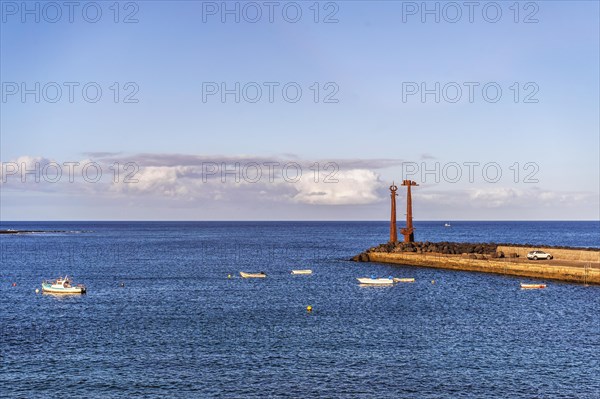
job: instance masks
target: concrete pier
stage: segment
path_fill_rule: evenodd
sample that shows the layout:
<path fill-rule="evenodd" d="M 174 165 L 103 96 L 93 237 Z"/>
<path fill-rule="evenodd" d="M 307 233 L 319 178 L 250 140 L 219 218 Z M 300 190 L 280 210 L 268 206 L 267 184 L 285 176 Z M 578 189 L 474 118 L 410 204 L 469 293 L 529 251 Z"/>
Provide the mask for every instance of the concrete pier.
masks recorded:
<path fill-rule="evenodd" d="M 554 260 L 528 260 L 525 255 L 534 248 L 518 246 L 498 246 L 497 251 L 514 254 L 519 254 L 519 257 L 491 257 L 482 255 L 475 257 L 470 254 L 456 254 L 401 252 L 386 252 L 374 248 L 357 256 L 353 260 L 417 266 L 466 271 L 492 273 L 542 279 L 558 280 L 586 284 L 600 284 L 600 250 L 557 249 L 537 247 L 534 249 L 547 251 L 554 256 Z"/>

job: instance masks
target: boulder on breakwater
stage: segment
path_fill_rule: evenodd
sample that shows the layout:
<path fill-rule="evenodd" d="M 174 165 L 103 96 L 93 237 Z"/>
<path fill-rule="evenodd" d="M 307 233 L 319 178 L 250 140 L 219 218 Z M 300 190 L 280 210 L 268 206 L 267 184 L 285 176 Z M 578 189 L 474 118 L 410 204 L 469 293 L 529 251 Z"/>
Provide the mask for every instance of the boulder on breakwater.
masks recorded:
<path fill-rule="evenodd" d="M 504 253 L 500 253 L 496 252 L 498 245 L 494 243 L 467 243 L 445 242 L 438 242 L 436 243 L 427 241 L 425 242 L 415 242 L 407 243 L 401 242 L 381 244 L 357 255 L 352 258 L 353 261 L 362 262 L 369 262 L 369 253 L 436 253 L 450 255 L 459 255 L 474 259 L 482 259 L 485 257 L 500 258 L 504 257 Z"/>
<path fill-rule="evenodd" d="M 551 252 L 555 258 L 574 260 L 583 260 L 595 262 L 600 261 L 598 257 L 598 248 L 577 248 L 561 246 L 553 246 L 526 244 L 469 243 L 449 242 L 432 242 L 427 241 L 410 243 L 398 242 L 388 242 L 371 248 L 352 258 L 353 261 L 365 262 L 369 261 L 369 253 L 414 253 L 423 254 L 432 253 L 448 255 L 460 255 L 464 258 L 475 259 L 522 258 L 526 257 L 527 253 L 532 250 L 541 249 Z"/>

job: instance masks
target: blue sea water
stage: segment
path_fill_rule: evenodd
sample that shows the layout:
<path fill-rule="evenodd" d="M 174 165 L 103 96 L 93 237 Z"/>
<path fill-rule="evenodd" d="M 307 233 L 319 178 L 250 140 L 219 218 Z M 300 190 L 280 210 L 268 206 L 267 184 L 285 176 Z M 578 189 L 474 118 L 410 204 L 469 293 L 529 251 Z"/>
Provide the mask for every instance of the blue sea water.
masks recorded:
<path fill-rule="evenodd" d="M 401 266 L 348 262 L 349 257 L 388 238 L 388 224 L 379 222 L 2 222 L 0 229 L 62 230 L 68 232 L 0 236 L 0 397 L 175 398 L 201 397 L 399 398 L 600 398 L 600 287 L 548 281 L 547 290 L 521 291 L 518 277 Z M 453 222 L 449 229 L 439 222 L 417 222 L 416 239 L 434 241 L 506 242 L 593 247 L 600 247 L 600 222 Z M 69 274 L 88 286 L 88 295 L 62 298 L 34 293 L 42 280 Z M 373 274 L 416 278 L 416 283 L 383 288 L 360 287 L 354 278 Z M 239 278 L 238 271 L 266 271 L 268 278 L 252 280 Z M 313 268 L 313 276 L 291 276 L 290 269 Z"/>

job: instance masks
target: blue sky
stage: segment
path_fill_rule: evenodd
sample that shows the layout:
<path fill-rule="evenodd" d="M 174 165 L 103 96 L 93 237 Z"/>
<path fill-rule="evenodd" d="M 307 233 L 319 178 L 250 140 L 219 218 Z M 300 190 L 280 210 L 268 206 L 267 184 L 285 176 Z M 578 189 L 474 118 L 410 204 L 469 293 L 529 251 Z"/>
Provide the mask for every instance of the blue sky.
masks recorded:
<path fill-rule="evenodd" d="M 599 28 L 600 9 L 597 1 L 520 2 L 517 17 L 513 2 L 478 2 L 470 23 L 467 9 L 458 2 L 462 17 L 455 24 L 448 21 L 456 15 L 447 2 L 427 2 L 427 7 L 440 9 L 440 23 L 434 22 L 435 15 L 422 13 L 422 2 L 360 1 L 319 2 L 319 23 L 315 23 L 314 2 L 278 2 L 270 23 L 266 2 L 229 2 L 227 6 L 240 8 L 240 23 L 230 14 L 221 22 L 223 2 L 164 1 L 121 2 L 117 24 L 111 2 L 100 2 L 102 16 L 92 24 L 78 7 L 70 24 L 66 8 L 57 23 L 46 22 L 56 15 L 39 2 L 39 24 L 32 13 L 23 15 L 22 2 L 3 2 L 0 47 L 2 92 L 0 154 L 3 164 L 1 215 L 4 220 L 47 219 L 384 219 L 387 215 L 387 187 L 391 180 L 401 180 L 408 164 L 438 171 L 408 176 L 422 185 L 415 192 L 415 213 L 419 219 L 600 219 Z M 221 182 L 220 173 L 203 180 L 203 166 L 237 163 L 243 168 L 256 161 L 266 172 L 265 162 L 299 163 L 303 173 L 301 181 L 286 181 L 277 167 L 273 182 L 266 178 Z M 23 165 L 57 163 L 98 163 L 105 177 L 97 183 L 63 177 L 57 182 L 21 180 Z M 237 81 L 241 88 L 253 81 L 264 90 L 256 104 L 229 94 L 222 103 L 220 93 L 202 96 L 209 83 L 234 88 Z M 135 163 L 137 183 L 115 183 L 106 178 L 113 164 Z M 314 182 L 313 163 L 338 165 L 333 183 Z M 103 91 L 96 103 L 85 101 L 80 88 L 91 82 Z M 439 81 L 439 103 L 434 96 L 406 95 L 408 86 L 433 89 Z M 286 101 L 280 89 L 291 82 L 303 95 L 294 103 Z M 497 102 L 486 101 L 481 91 L 487 83 L 503 91 Z M 51 81 L 63 88 L 62 97 L 55 104 L 51 86 L 45 96 L 42 88 Z M 441 171 L 460 165 L 463 176 L 455 182 Z M 484 164 L 502 172 L 500 180 L 481 175 Z M 21 98 L 22 85 L 33 90 L 40 83 L 40 102 L 31 94 Z M 246 22 L 256 4 L 264 14 L 258 23 Z M 468 181 L 466 163 L 478 163 L 473 181 Z M 76 83 L 72 104 L 68 99 L 65 81 Z M 273 102 L 268 101 L 266 81 L 275 86 Z M 462 87 L 462 97 L 456 103 L 451 101 L 456 86 Z M 299 7 L 303 14 L 295 24 L 287 21 Z M 465 82 L 475 86 L 473 100 L 469 102 Z M 135 92 L 136 103 L 124 103 L 124 95 Z M 118 82 L 119 100 L 115 103 L 113 82 Z M 122 23 L 131 12 L 138 23 Z M 7 173 L 8 164 L 19 166 L 20 171 Z M 328 14 L 339 22 L 322 23 Z M 502 14 L 493 24 L 498 4 Z M 324 102 L 327 93 L 337 102 Z"/>

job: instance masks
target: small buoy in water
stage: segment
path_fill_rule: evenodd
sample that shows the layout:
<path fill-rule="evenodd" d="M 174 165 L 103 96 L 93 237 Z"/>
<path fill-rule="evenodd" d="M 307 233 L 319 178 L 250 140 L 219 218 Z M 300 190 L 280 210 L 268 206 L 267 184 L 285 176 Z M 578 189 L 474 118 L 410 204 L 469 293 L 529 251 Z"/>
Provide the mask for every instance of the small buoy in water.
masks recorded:
<path fill-rule="evenodd" d="M 435 284 L 435 280 L 431 280 L 431 283 L 434 284 Z"/>
<path fill-rule="evenodd" d="M 229 274 L 227 276 L 228 279 L 232 278 L 232 276 L 233 275 Z"/>
<path fill-rule="evenodd" d="M 12 287 L 16 287 L 17 285 L 16 281 L 15 283 L 14 281 L 12 284 Z"/>
<path fill-rule="evenodd" d="M 120 284 L 120 287 L 125 287 L 125 285 L 122 281 Z"/>
<path fill-rule="evenodd" d="M 35 291 L 36 295 L 37 294 L 39 293 L 39 289 L 36 288 Z"/>
<path fill-rule="evenodd" d="M 308 305 L 310 306 L 307 306 L 306 310 L 308 311 L 306 312 L 312 312 L 312 306 Z"/>

